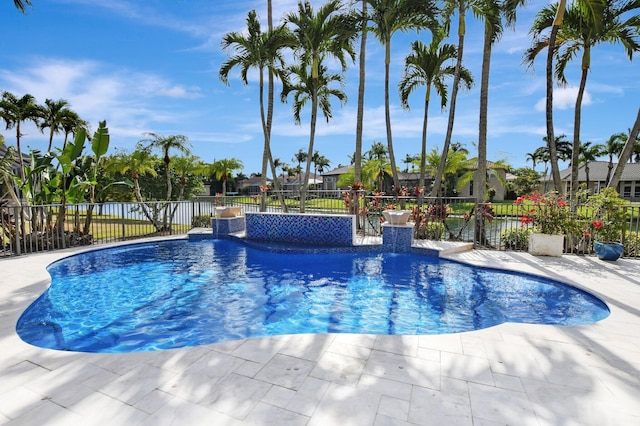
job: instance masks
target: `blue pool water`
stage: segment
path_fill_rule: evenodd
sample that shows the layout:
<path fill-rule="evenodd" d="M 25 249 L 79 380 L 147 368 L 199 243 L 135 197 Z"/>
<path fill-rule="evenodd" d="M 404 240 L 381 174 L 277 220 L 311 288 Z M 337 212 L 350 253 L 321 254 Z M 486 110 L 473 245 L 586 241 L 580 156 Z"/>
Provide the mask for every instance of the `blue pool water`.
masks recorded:
<path fill-rule="evenodd" d="M 481 329 L 508 321 L 568 325 L 588 324 L 605 318 L 610 312 L 603 302 L 586 292 L 548 279 L 469 266 L 422 255 L 369 252 L 344 253 L 265 250 L 229 240 L 186 241 L 175 240 L 103 249 L 69 257 L 49 265 L 52 284 L 23 314 L 17 323 L 17 332 L 24 341 L 45 348 L 89 352 L 127 352 L 177 348 L 259 336 L 302 333 L 440 334 Z"/>

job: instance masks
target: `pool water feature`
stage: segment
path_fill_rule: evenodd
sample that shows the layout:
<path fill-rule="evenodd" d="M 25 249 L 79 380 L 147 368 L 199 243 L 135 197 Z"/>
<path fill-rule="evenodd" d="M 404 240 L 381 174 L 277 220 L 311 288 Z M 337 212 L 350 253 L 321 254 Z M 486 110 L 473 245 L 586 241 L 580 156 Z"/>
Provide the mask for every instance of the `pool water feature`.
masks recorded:
<path fill-rule="evenodd" d="M 576 288 L 548 279 L 522 274 L 475 267 L 423 255 L 352 250 L 314 250 L 285 246 L 276 249 L 256 247 L 235 240 L 173 240 L 123 246 L 86 252 L 57 261 L 48 267 L 52 280 L 50 288 L 28 307 L 18 321 L 17 332 L 24 341 L 43 348 L 87 352 L 130 352 L 178 348 L 260 336 L 303 333 L 360 333 L 390 335 L 440 334 L 476 330 L 507 322 L 577 325 L 593 323 L 608 316 L 610 310 L 597 298 Z"/>

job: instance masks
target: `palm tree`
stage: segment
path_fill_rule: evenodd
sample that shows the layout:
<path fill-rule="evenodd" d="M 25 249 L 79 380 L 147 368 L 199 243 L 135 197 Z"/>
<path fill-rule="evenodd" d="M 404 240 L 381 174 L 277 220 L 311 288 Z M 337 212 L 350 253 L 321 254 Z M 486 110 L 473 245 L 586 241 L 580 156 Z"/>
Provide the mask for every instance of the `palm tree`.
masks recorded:
<path fill-rule="evenodd" d="M 458 34 L 457 55 L 455 63 L 454 75 L 453 79 L 451 99 L 449 103 L 449 112 L 447 129 L 443 146 L 442 156 L 440 158 L 440 162 L 435 172 L 434 185 L 432 189 L 431 196 L 437 196 L 440 192 L 442 179 L 445 171 L 446 159 L 451 142 L 455 117 L 457 95 L 460 82 L 464 46 L 464 42 L 466 31 L 466 19 L 465 17 L 467 9 L 470 5 L 474 7 L 477 2 L 473 0 L 445 0 L 442 11 L 445 23 L 445 30 L 449 28 L 452 15 L 457 11 L 458 15 L 458 23 L 457 28 Z"/>
<path fill-rule="evenodd" d="M 531 161 L 532 163 L 532 170 L 535 171 L 535 168 L 537 164 L 538 160 L 540 160 L 536 149 L 536 151 L 528 153 L 526 153 L 526 161 Z"/>
<path fill-rule="evenodd" d="M 424 29 L 428 28 L 432 30 L 437 27 L 436 21 L 437 9 L 435 2 L 431 0 L 367 0 L 372 9 L 368 19 L 375 25 L 370 29 L 385 49 L 385 118 L 387 142 L 395 191 L 400 191 L 400 186 L 393 147 L 390 113 L 390 95 L 389 91 L 391 50 L 391 39 L 395 32 L 400 31 L 404 32 Z"/>
<path fill-rule="evenodd" d="M 302 150 L 304 149 L 299 149 L 299 150 L 294 156 L 291 161 L 297 162 L 297 166 L 298 170 L 302 170 L 301 164 L 307 160 L 307 153 Z M 301 177 L 299 173 L 298 176 L 298 180 L 301 184 Z"/>
<path fill-rule="evenodd" d="M 226 185 L 229 178 L 232 177 L 234 172 L 243 168 L 243 164 L 240 160 L 233 158 L 229 159 L 225 159 L 219 160 L 213 163 L 211 167 L 211 171 L 215 174 L 215 178 L 222 181 L 222 193 L 224 197 L 226 194 Z"/>
<path fill-rule="evenodd" d="M 62 99 L 55 101 L 51 99 L 46 99 L 45 104 L 42 110 L 42 120 L 39 124 L 40 131 L 44 131 L 44 129 L 49 128 L 49 140 L 47 152 L 51 152 L 54 134 L 64 130 L 63 123 L 67 120 L 77 117 L 75 113 L 68 108 L 69 104 L 68 101 Z"/>
<path fill-rule="evenodd" d="M 612 135 L 611 135 L 605 143 L 605 154 L 608 155 L 608 168 L 607 175 L 605 181 L 605 185 L 608 185 L 610 180 L 612 171 L 614 166 L 613 161 L 613 157 L 614 155 L 619 158 L 622 151 L 623 150 L 627 135 L 624 133 L 617 133 Z"/>
<path fill-rule="evenodd" d="M 592 142 L 586 142 L 581 145 L 579 150 L 580 154 L 579 162 L 585 165 L 586 183 L 587 190 L 590 185 L 589 167 L 589 163 L 595 160 L 606 153 L 606 146 L 599 144 L 592 145 Z"/>
<path fill-rule="evenodd" d="M 16 131 L 16 145 L 18 160 L 20 167 L 20 176 L 23 181 L 25 178 L 24 165 L 21 147 L 21 138 L 23 135 L 21 132 L 21 126 L 23 122 L 30 121 L 37 125 L 42 117 L 42 107 L 36 104 L 35 99 L 31 94 L 25 94 L 22 98 L 18 98 L 14 95 L 5 91 L 2 95 L 0 102 L 0 117 L 5 121 L 7 130 L 11 129 L 15 127 Z"/>
<path fill-rule="evenodd" d="M 546 82 L 546 95 L 545 112 L 546 118 L 547 140 L 555 189 L 562 195 L 564 192 L 558 167 L 556 147 L 554 145 L 555 139 L 553 121 L 553 58 L 556 52 L 556 42 L 558 33 L 563 23 L 564 17 L 566 10 L 566 0 L 560 0 L 554 16 L 547 40 L 547 53 L 545 70 Z M 602 17 L 602 11 L 608 1 L 596 0 L 576 0 L 577 6 L 583 12 L 599 27 L 600 25 L 599 21 Z M 525 55 L 525 61 L 532 65 L 532 62 L 527 61 L 528 51 Z"/>
<path fill-rule="evenodd" d="M 294 47 L 294 39 L 284 24 L 275 29 L 271 29 L 271 7 L 268 3 L 269 27 L 267 32 L 263 33 L 255 10 L 249 11 L 247 19 L 247 34 L 235 32 L 228 33 L 222 39 L 222 49 L 233 49 L 234 55 L 223 63 L 219 71 L 219 78 L 227 85 L 229 72 L 235 67 L 239 65 L 241 79 L 244 84 L 248 84 L 247 76 L 249 69 L 254 68 L 259 71 L 259 93 L 260 115 L 264 139 L 262 170 L 262 185 L 266 187 L 267 171 L 267 165 L 271 164 L 273 176 L 276 172 L 271 157 L 270 139 L 273 108 L 273 76 L 281 76 L 284 66 L 283 49 Z M 266 118 L 264 108 L 264 71 L 268 71 L 268 109 Z M 266 204 L 262 203 L 261 210 L 266 209 Z M 279 184 L 275 179 L 275 185 Z"/>
<path fill-rule="evenodd" d="M 184 199 L 184 193 L 189 176 L 202 175 L 206 173 L 207 166 L 203 163 L 199 157 L 192 155 L 186 155 L 177 157 L 172 160 L 173 168 L 180 179 L 180 188 L 177 200 L 180 201 Z M 173 208 L 176 209 L 178 204 Z"/>
<path fill-rule="evenodd" d="M 564 16 L 564 24 L 558 31 L 558 41 L 556 45 L 558 61 L 555 74 L 561 84 L 566 85 L 565 71 L 568 64 L 578 53 L 582 52 L 581 69 L 581 77 L 575 104 L 571 182 L 571 196 L 575 195 L 578 185 L 578 172 L 580 153 L 580 141 L 581 107 L 591 60 L 591 51 L 594 46 L 603 43 L 619 43 L 623 45 L 630 60 L 634 51 L 640 50 L 640 45 L 637 40 L 640 21 L 636 10 L 640 8 L 640 3 L 632 0 L 613 0 L 605 2 L 603 10 L 599 14 L 586 13 L 584 9 L 575 4 L 570 5 Z M 552 25 L 554 17 L 557 13 L 558 4 L 554 4 L 543 9 L 538 14 L 532 28 L 534 36 L 534 45 L 529 49 L 527 58 L 531 62 L 539 51 L 548 46 L 549 40 L 539 35 Z M 622 20 L 623 14 L 628 19 Z"/>
<path fill-rule="evenodd" d="M 420 168 L 419 187 L 425 188 L 425 169 L 427 137 L 428 112 L 432 86 L 441 100 L 440 106 L 443 111 L 447 103 L 447 88 L 444 81 L 446 77 L 452 77 L 455 72 L 455 66 L 446 64 L 457 57 L 457 48 L 451 44 L 441 44 L 440 37 L 434 37 L 429 46 L 424 45 L 421 41 L 413 41 L 411 52 L 405 59 L 405 69 L 404 74 L 399 84 L 401 102 L 404 108 L 409 109 L 408 97 L 418 87 L 425 86 L 424 111 L 420 160 Z M 472 87 L 473 79 L 469 70 L 463 67 L 460 71 L 461 79 L 468 88 Z"/>
<path fill-rule="evenodd" d="M 146 204 L 141 192 L 139 180 L 141 176 L 146 175 L 157 176 L 157 172 L 155 171 L 155 167 L 158 162 L 158 158 L 152 154 L 150 148 L 139 145 L 132 154 L 119 153 L 110 158 L 105 164 L 108 171 L 131 177 L 134 189 L 134 195 L 140 206 L 140 208 L 145 217 L 150 221 L 158 231 L 162 228 L 154 214 L 152 214 L 150 207 Z"/>
<path fill-rule="evenodd" d="M 167 137 L 149 132 L 145 133 L 151 137 L 149 138 L 140 140 L 139 143 L 145 144 L 150 148 L 159 147 L 163 154 L 163 160 L 165 164 L 165 172 L 167 188 L 167 201 L 171 201 L 172 192 L 171 173 L 170 164 L 171 160 L 170 155 L 170 150 L 174 149 L 186 154 L 190 153 L 189 148 L 190 144 L 187 137 L 183 135 L 171 135 Z"/>
<path fill-rule="evenodd" d="M 388 158 L 388 151 L 386 146 L 381 142 L 374 142 L 371 146 L 370 150 L 365 153 L 365 157 L 368 159 L 377 159 Z"/>
<path fill-rule="evenodd" d="M 26 6 L 31 6 L 31 0 L 14 0 L 14 4 L 17 9 L 22 13 L 26 13 Z"/>
<path fill-rule="evenodd" d="M 359 73 L 358 100 L 356 124 L 356 133 L 355 150 L 353 159 L 354 169 L 354 183 L 361 182 L 362 152 L 362 141 L 363 129 L 364 107 L 365 77 L 366 47 L 367 35 L 368 33 L 366 25 L 362 25 L 361 33 L 359 57 Z M 361 0 L 361 19 L 364 24 L 367 20 L 367 0 Z"/>
<path fill-rule="evenodd" d="M 89 123 L 81 119 L 78 114 L 73 111 L 69 111 L 62 116 L 61 125 L 63 131 L 65 135 L 63 143 L 63 149 L 66 147 L 69 135 L 73 134 L 75 135 L 78 130 L 83 129 L 88 133 L 89 131 Z"/>
<path fill-rule="evenodd" d="M 297 75 L 298 81 L 294 89 L 291 85 L 283 90 L 283 98 L 286 99 L 286 93 L 295 90 L 294 119 L 298 123 L 300 109 L 306 101 L 311 100 L 311 116 L 309 145 L 305 175 L 305 180 L 302 186 L 300 204 L 301 212 L 304 212 L 305 198 L 310 170 L 310 160 L 313 154 L 313 149 L 318 108 L 320 107 L 327 120 L 331 117 L 331 109 L 329 98 L 332 94 L 343 102 L 346 98 L 342 91 L 328 88 L 329 82 L 342 82 L 342 76 L 335 74 L 328 74 L 323 62 L 332 58 L 339 62 L 344 73 L 347 63 L 347 56 L 355 61 L 355 54 L 353 43 L 357 35 L 359 19 L 353 14 L 342 13 L 342 3 L 337 0 L 330 0 L 314 12 L 310 2 L 298 3 L 298 13 L 290 13 L 285 16 L 284 21 L 293 27 L 293 32 L 297 40 L 296 55 L 300 62 L 299 66 L 293 67 L 292 72 Z"/>

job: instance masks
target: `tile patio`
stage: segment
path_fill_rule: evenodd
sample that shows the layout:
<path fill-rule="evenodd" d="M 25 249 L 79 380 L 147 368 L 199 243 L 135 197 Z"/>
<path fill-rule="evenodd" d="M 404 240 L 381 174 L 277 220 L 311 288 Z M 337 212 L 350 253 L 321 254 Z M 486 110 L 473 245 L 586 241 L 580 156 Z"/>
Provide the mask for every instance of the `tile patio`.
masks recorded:
<path fill-rule="evenodd" d="M 437 336 L 297 335 L 245 340 L 167 351 L 127 354 L 83 354 L 40 349 L 22 342 L 14 331 L 19 314 L 49 285 L 45 265 L 71 252 L 67 251 L 49 254 L 39 254 L 0 261 L 0 424 L 24 425 L 430 425 L 640 425 L 640 261 L 623 259 L 611 264 L 589 257 L 539 258 L 521 252 L 469 251 L 444 255 L 462 262 L 528 272 L 555 278 L 589 290 L 607 301 L 612 315 L 597 324 L 577 327 L 546 326 L 508 323 L 480 331 Z"/>

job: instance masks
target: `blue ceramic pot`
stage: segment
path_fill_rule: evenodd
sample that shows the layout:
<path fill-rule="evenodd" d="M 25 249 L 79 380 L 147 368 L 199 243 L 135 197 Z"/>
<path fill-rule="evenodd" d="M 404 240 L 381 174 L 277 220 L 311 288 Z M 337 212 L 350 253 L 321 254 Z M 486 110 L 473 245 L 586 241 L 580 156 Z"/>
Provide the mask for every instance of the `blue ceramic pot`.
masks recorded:
<path fill-rule="evenodd" d="M 619 243 L 606 243 L 594 241 L 594 250 L 600 260 L 616 261 L 622 254 L 624 249 L 624 245 Z"/>

